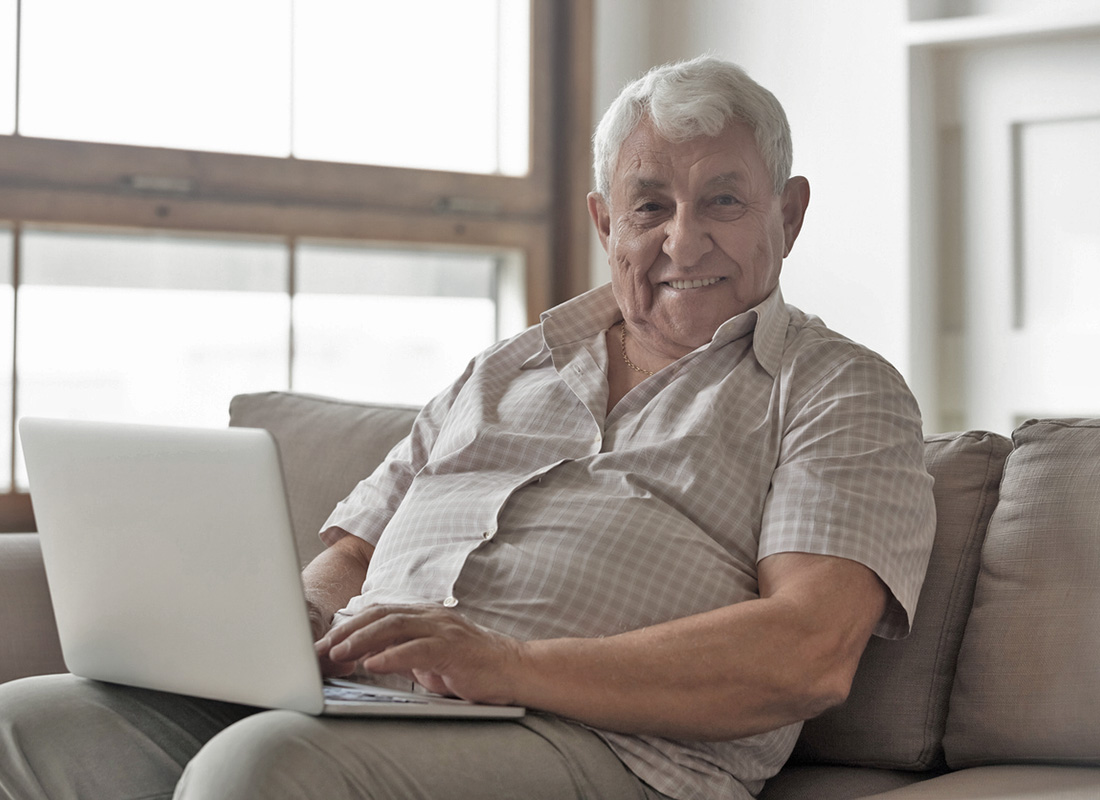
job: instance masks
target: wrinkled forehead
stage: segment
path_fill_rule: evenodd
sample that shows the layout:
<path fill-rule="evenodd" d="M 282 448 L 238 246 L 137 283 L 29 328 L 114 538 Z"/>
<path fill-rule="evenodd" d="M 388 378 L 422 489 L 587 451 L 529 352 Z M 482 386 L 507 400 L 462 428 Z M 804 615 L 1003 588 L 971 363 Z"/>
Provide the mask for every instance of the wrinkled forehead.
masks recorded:
<path fill-rule="evenodd" d="M 643 119 L 635 129 L 623 142 L 612 177 L 610 189 L 612 196 L 623 191 L 631 193 L 641 190 L 691 186 L 700 188 L 707 186 L 735 188 L 743 191 L 771 185 L 771 180 L 750 127 L 740 122 L 732 123 L 716 136 L 698 136 L 681 140 L 668 140 L 647 120 Z"/>

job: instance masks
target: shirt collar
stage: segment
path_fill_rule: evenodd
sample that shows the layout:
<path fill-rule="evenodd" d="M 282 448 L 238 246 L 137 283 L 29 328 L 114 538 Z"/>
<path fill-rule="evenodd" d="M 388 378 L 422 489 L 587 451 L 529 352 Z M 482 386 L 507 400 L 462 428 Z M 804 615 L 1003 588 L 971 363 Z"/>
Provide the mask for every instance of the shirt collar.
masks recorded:
<path fill-rule="evenodd" d="M 550 356 L 552 349 L 585 340 L 617 323 L 622 317 L 609 283 L 591 290 L 545 312 L 540 315 L 544 347 L 524 363 L 525 369 L 543 364 Z M 758 305 L 733 317 L 720 325 L 709 343 L 701 347 L 697 352 L 723 346 L 748 334 L 753 334 L 753 350 L 757 361 L 774 378 L 778 373 L 790 315 L 778 284 L 771 294 Z"/>
<path fill-rule="evenodd" d="M 753 337 L 753 352 L 757 361 L 774 379 L 778 374 L 790 317 L 790 313 L 784 301 L 780 287 L 777 285 L 770 295 L 756 306 L 731 318 L 719 326 L 710 343 L 701 349 L 720 347 L 751 333 Z"/>
<path fill-rule="evenodd" d="M 602 330 L 606 330 L 623 318 L 615 299 L 609 282 L 578 296 L 542 313 L 540 317 L 545 341 L 548 347 L 553 348 L 587 339 Z"/>

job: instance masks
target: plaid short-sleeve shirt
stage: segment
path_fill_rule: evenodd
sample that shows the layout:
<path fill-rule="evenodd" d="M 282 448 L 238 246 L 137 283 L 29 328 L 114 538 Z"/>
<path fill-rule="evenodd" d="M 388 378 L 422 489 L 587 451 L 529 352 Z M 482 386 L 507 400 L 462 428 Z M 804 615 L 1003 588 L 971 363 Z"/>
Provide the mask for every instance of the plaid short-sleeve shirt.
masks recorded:
<path fill-rule="evenodd" d="M 920 412 L 900 375 L 878 355 L 829 330 L 820 320 L 784 303 L 780 292 L 721 325 L 711 341 L 635 387 L 607 414 L 605 330 L 622 319 L 608 285 L 547 311 L 539 325 L 478 355 L 454 384 L 425 407 L 408 438 L 336 508 L 325 527 L 329 542 L 345 530 L 377 546 L 361 593 L 341 615 L 381 602 L 440 603 L 454 608 L 479 625 L 523 639 L 607 636 L 758 597 L 757 562 L 778 552 L 806 552 L 854 559 L 876 572 L 892 593 L 876 634 L 899 637 L 908 631 L 935 530 L 930 478 L 924 468 Z M 598 731 L 629 768 L 657 790 L 677 798 L 747 797 L 784 764 L 800 729 L 794 725 L 737 741 L 692 742 Z"/>

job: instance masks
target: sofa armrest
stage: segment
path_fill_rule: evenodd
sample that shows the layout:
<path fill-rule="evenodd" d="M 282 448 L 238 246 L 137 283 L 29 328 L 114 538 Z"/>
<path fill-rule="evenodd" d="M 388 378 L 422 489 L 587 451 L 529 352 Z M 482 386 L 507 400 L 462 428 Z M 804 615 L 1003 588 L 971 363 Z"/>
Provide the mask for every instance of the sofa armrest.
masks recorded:
<path fill-rule="evenodd" d="M 0 682 L 31 675 L 61 672 L 65 670 L 37 534 L 0 534 Z"/>

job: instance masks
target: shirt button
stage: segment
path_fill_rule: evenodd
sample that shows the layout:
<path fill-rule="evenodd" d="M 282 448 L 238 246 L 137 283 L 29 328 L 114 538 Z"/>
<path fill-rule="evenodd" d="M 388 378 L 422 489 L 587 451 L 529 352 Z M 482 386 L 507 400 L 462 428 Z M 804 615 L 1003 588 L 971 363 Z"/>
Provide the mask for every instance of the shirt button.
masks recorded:
<path fill-rule="evenodd" d="M 594 437 L 593 441 L 593 444 L 598 445 L 602 444 L 602 434 L 598 434 Z"/>
<path fill-rule="evenodd" d="M 487 541 L 492 539 L 495 535 L 497 529 L 493 528 L 485 531 L 482 534 L 483 539 Z"/>
<path fill-rule="evenodd" d="M 452 608 L 458 605 L 458 600 L 453 596 L 448 596 L 443 602 L 444 607 Z"/>

